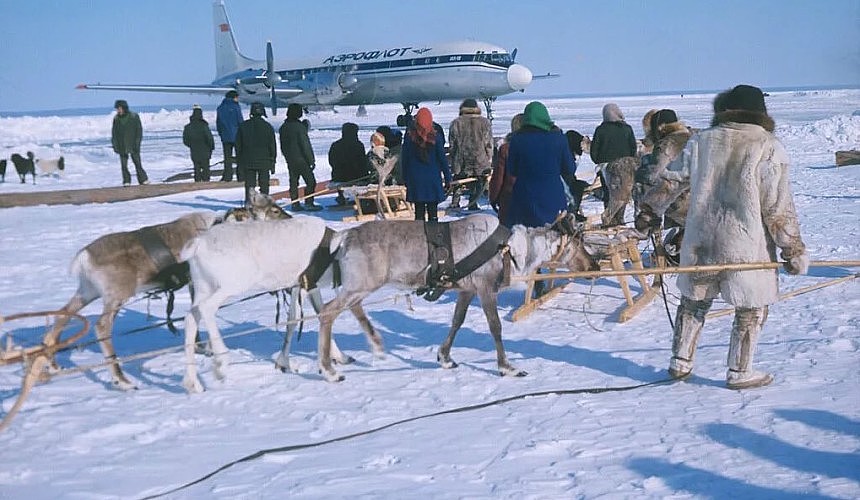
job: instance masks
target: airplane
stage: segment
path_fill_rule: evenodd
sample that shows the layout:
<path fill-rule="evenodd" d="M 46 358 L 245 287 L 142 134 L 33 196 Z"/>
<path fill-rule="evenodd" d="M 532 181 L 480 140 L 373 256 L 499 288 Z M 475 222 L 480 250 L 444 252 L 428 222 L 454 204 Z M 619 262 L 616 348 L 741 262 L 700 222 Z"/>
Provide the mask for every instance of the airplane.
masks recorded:
<path fill-rule="evenodd" d="M 498 96 L 524 90 L 534 79 L 558 76 L 553 74 L 534 76 L 527 67 L 515 62 L 517 48 L 509 52 L 499 46 L 477 41 L 449 42 L 427 45 L 412 44 L 377 47 L 370 50 L 333 54 L 305 64 L 283 64 L 275 63 L 271 41 L 266 43 L 266 60 L 254 60 L 243 55 L 238 48 L 223 0 L 213 2 L 216 70 L 216 78 L 209 84 L 194 85 L 104 84 L 80 84 L 77 89 L 182 93 L 222 95 L 231 90 L 238 91 L 240 103 L 260 102 L 271 107 L 273 114 L 290 103 L 298 103 L 306 109 L 334 109 L 335 105 L 357 105 L 359 116 L 367 104 L 400 103 L 405 113 L 397 117 L 398 126 L 404 126 L 420 102 L 480 98 L 486 107 L 488 117 L 492 119 L 492 104 Z"/>

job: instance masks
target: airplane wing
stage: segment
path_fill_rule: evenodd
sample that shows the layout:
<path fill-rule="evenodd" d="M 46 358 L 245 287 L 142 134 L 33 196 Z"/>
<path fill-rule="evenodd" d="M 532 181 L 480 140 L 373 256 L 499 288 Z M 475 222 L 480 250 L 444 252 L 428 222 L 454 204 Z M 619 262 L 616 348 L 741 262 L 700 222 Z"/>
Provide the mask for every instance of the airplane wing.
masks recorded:
<path fill-rule="evenodd" d="M 136 85 L 114 84 L 79 84 L 75 89 L 102 90 L 139 91 L 148 92 L 182 93 L 203 94 L 223 94 L 230 90 L 236 90 L 231 86 L 195 85 Z"/>
<path fill-rule="evenodd" d="M 136 91 L 147 92 L 181 93 L 219 95 L 231 90 L 239 90 L 233 86 L 219 86 L 203 84 L 201 85 L 137 85 L 115 84 L 79 84 L 76 89 L 100 90 Z M 275 88 L 275 92 L 278 96 L 289 97 L 297 95 L 303 92 L 300 88 Z"/>

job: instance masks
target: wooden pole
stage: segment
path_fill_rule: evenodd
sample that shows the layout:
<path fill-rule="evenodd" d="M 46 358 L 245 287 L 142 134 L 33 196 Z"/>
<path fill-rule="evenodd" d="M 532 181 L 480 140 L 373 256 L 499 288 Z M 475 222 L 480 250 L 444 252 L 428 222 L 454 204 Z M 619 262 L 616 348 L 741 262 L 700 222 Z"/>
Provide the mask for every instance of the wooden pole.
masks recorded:
<path fill-rule="evenodd" d="M 821 283 L 801 288 L 785 293 L 779 295 L 778 300 L 782 300 L 830 286 L 842 283 L 860 277 L 860 274 L 856 273 L 855 274 L 831 280 Z M 732 313 L 736 310 L 733 308 L 726 308 L 710 312 L 706 315 L 706 319 L 710 319 L 727 315 Z"/>
<path fill-rule="evenodd" d="M 530 281 L 538 279 L 563 279 L 623 276 L 678 274 L 702 272 L 737 271 L 752 270 L 775 269 L 784 267 L 782 262 L 756 262 L 752 263 L 719 264 L 692 266 L 668 267 L 655 267 L 639 269 L 566 272 L 562 273 L 536 274 L 511 278 L 512 281 Z M 809 263 L 810 267 L 824 267 L 828 266 L 839 267 L 860 267 L 860 260 L 846 260 L 844 261 L 814 261 Z"/>

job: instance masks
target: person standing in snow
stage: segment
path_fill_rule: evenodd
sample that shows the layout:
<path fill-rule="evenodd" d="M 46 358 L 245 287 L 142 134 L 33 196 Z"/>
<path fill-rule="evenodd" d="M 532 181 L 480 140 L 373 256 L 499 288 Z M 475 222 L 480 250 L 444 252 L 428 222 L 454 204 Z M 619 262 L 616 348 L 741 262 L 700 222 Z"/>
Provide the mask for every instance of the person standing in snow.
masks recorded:
<path fill-rule="evenodd" d="M 191 117 L 183 130 L 183 142 L 190 150 L 194 171 L 194 182 L 210 181 L 210 168 L 209 164 L 214 146 L 214 140 L 208 123 L 203 117 L 202 110 L 199 105 L 194 105 Z"/>
<path fill-rule="evenodd" d="M 603 121 L 595 130 L 590 148 L 590 156 L 596 166 L 597 172 L 600 178 L 602 187 L 602 199 L 605 209 L 609 207 L 610 194 L 608 178 L 603 174 L 607 164 L 615 160 L 626 157 L 632 157 L 636 155 L 637 148 L 635 136 L 631 126 L 625 122 L 624 116 L 616 103 L 608 103 L 602 108 Z"/>
<path fill-rule="evenodd" d="M 691 187 L 690 205 L 685 224 L 686 231 L 681 248 L 680 265 L 685 266 L 770 261 L 777 261 L 776 249 L 780 248 L 785 270 L 791 274 L 806 274 L 810 260 L 803 242 L 789 184 L 789 161 L 783 146 L 773 135 L 774 122 L 767 112 L 762 91 L 750 85 L 739 85 L 715 98 L 712 126 L 691 137 L 681 155 L 663 175 L 689 179 Z M 692 372 L 695 350 L 705 317 L 717 295 L 736 307 L 728 354 L 726 382 L 728 389 L 738 389 L 765 386 L 773 380 L 773 375 L 753 369 L 753 358 L 759 335 L 767 316 L 767 307 L 778 300 L 778 279 L 776 270 L 704 272 L 680 275 L 677 282 L 682 295 L 675 323 L 669 373 L 673 378 L 684 378 Z"/>
<path fill-rule="evenodd" d="M 280 144 L 281 151 L 286 161 L 289 174 L 289 191 L 292 202 L 291 211 L 320 211 L 322 207 L 314 203 L 314 196 L 307 196 L 316 190 L 316 181 L 313 171 L 315 167 L 315 159 L 308 133 L 308 126 L 299 120 L 303 115 L 303 107 L 299 104 L 293 103 L 288 106 L 286 119 L 279 128 Z M 299 178 L 303 179 L 306 185 L 305 192 L 306 197 L 304 207 L 298 202 L 298 186 Z"/>
<path fill-rule="evenodd" d="M 407 132 L 403 144 L 401 160 L 403 176 L 407 191 L 406 200 L 415 204 L 415 220 L 427 221 L 432 222 L 438 221 L 438 203 L 445 199 L 447 189 L 451 181 L 451 172 L 444 149 L 444 135 L 433 121 L 432 114 L 428 108 L 422 107 L 418 111 Z"/>
<path fill-rule="evenodd" d="M 225 97 L 219 105 L 216 114 L 216 127 L 222 143 L 224 168 L 221 180 L 227 182 L 232 181 L 233 177 L 233 165 L 235 158 L 234 153 L 237 133 L 239 127 L 243 122 L 241 108 L 238 102 L 238 91 L 231 90 L 226 93 Z M 244 180 L 244 172 L 237 164 L 236 174 L 237 180 L 241 182 Z"/>
<path fill-rule="evenodd" d="M 485 179 L 490 170 L 493 157 L 493 139 L 491 122 L 486 117 L 482 116 L 480 108 L 475 99 L 465 99 L 459 107 L 459 116 L 451 122 L 448 135 L 452 174 L 457 178 L 465 178 L 472 177 L 477 178 L 468 185 L 469 197 L 468 210 L 473 211 L 479 210 L 478 200 L 485 188 Z M 451 208 L 459 208 L 459 191 L 456 187 L 452 197 Z"/>
<path fill-rule="evenodd" d="M 328 153 L 328 158 L 331 169 L 331 185 L 338 185 L 338 194 L 336 199 L 337 205 L 345 205 L 347 202 L 341 185 L 353 185 L 358 182 L 369 183 L 370 169 L 368 165 L 364 146 L 358 137 L 359 127 L 356 123 L 347 122 L 342 125 L 341 138 L 330 145 Z"/>
<path fill-rule="evenodd" d="M 243 168 L 246 175 L 244 180 L 245 190 L 245 203 L 247 204 L 249 190 L 253 190 L 259 181 L 260 193 L 269 194 L 270 180 L 270 174 L 274 174 L 277 155 L 277 149 L 274 129 L 270 123 L 263 118 L 266 114 L 264 105 L 260 103 L 252 103 L 250 111 L 250 118 L 242 123 L 238 130 L 236 138 L 236 146 L 239 168 Z"/>
<path fill-rule="evenodd" d="M 131 182 L 131 176 L 128 167 L 128 160 L 130 155 L 135 168 L 139 185 L 149 184 L 148 177 L 142 166 L 140 151 L 142 139 L 142 125 L 138 114 L 129 110 L 128 102 L 124 100 L 116 100 L 114 106 L 116 113 L 113 119 L 111 141 L 113 150 L 119 155 L 121 164 L 123 186 L 129 186 Z"/>

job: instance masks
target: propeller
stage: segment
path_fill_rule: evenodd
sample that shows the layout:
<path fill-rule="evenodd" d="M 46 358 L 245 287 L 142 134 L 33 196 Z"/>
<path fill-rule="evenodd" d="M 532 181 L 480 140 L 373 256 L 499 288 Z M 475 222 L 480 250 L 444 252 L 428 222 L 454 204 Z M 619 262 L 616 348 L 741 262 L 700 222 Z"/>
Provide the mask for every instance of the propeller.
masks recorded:
<path fill-rule="evenodd" d="M 281 77 L 274 69 L 274 65 L 273 50 L 271 41 L 269 40 L 266 45 L 266 59 L 265 84 L 270 89 L 271 101 L 271 106 L 273 115 L 277 115 L 277 104 L 276 85 L 282 81 Z"/>
<path fill-rule="evenodd" d="M 512 63 L 514 61 L 515 61 L 518 49 L 516 48 L 515 48 L 511 51 L 510 55 Z"/>

